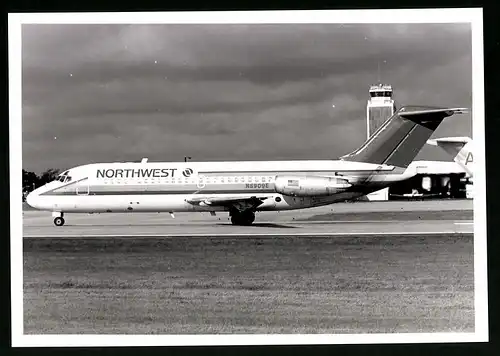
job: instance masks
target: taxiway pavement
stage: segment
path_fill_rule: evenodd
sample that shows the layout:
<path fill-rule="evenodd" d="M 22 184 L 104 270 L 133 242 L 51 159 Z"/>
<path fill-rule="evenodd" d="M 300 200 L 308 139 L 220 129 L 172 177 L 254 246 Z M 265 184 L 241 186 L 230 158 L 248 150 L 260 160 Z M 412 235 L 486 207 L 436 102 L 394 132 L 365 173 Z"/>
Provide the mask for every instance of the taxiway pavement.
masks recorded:
<path fill-rule="evenodd" d="M 256 214 L 256 222 L 251 226 L 232 226 L 226 213 L 217 213 L 217 217 L 206 213 L 176 213 L 174 220 L 168 213 L 80 214 L 65 214 L 66 224 L 61 227 L 54 226 L 49 212 L 25 211 L 23 215 L 23 237 L 65 236 L 70 237 L 93 236 L 199 236 L 265 235 L 274 236 L 291 235 L 392 234 L 473 233 L 473 223 L 472 200 L 460 201 L 411 201 L 342 203 L 329 206 L 295 211 L 273 212 L 261 212 Z"/>

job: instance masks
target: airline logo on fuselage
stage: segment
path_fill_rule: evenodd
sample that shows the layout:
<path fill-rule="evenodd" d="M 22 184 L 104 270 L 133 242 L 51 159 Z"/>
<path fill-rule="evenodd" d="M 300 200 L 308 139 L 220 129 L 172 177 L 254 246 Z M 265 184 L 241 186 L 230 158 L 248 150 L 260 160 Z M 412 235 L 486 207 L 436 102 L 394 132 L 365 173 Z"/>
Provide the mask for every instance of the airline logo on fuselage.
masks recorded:
<path fill-rule="evenodd" d="M 143 169 L 145 168 L 139 168 L 135 169 L 98 169 L 96 175 L 97 178 L 158 178 L 175 177 L 176 175 L 177 168 L 160 169 L 158 168 L 152 169 L 154 168 Z M 183 171 L 183 173 L 191 171 L 189 175 L 184 174 L 185 178 L 186 177 L 190 176 L 193 170 L 189 168 Z"/>
<path fill-rule="evenodd" d="M 192 170 L 194 169 L 188 168 L 186 169 L 182 172 L 182 173 L 184 177 L 190 177 L 193 173 L 194 171 Z"/>

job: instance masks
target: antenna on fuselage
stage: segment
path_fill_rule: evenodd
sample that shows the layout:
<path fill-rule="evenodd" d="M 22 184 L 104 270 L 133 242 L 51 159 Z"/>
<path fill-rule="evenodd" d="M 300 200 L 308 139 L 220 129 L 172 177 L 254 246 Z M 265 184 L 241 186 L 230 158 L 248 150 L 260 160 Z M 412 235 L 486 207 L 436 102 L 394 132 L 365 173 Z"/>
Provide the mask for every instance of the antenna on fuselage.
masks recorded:
<path fill-rule="evenodd" d="M 148 162 L 148 158 L 142 158 L 141 163 L 147 163 Z"/>
<path fill-rule="evenodd" d="M 380 60 L 378 60 L 378 84 L 382 83 L 381 82 L 380 73 Z"/>

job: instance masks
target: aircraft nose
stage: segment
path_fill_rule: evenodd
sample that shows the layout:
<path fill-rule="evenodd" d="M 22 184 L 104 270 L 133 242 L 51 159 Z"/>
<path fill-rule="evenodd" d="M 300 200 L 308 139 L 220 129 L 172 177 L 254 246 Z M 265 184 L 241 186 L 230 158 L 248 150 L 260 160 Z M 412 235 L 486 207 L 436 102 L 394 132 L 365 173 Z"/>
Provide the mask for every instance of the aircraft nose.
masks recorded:
<path fill-rule="evenodd" d="M 30 206 L 34 208 L 37 208 L 36 199 L 37 195 L 35 191 L 33 191 L 27 195 L 26 199 L 26 203 Z"/>

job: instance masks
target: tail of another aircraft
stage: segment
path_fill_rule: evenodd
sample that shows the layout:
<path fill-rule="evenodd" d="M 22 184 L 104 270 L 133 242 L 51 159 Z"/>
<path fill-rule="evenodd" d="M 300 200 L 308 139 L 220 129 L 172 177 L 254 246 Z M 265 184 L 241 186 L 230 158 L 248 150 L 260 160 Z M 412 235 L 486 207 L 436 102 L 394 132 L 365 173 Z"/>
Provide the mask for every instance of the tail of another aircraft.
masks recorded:
<path fill-rule="evenodd" d="M 473 174 L 473 159 L 472 140 L 468 137 L 448 137 L 444 138 L 441 138 L 429 140 L 426 142 L 430 145 L 438 146 L 450 155 L 456 163 L 458 163 L 471 177 Z"/>
<path fill-rule="evenodd" d="M 445 117 L 451 116 L 457 113 L 462 113 L 468 109 L 462 108 L 443 108 L 421 107 L 402 107 L 379 128 L 360 148 L 349 154 L 340 158 L 344 160 L 396 166 L 406 168 L 412 162 L 423 146 Z"/>

